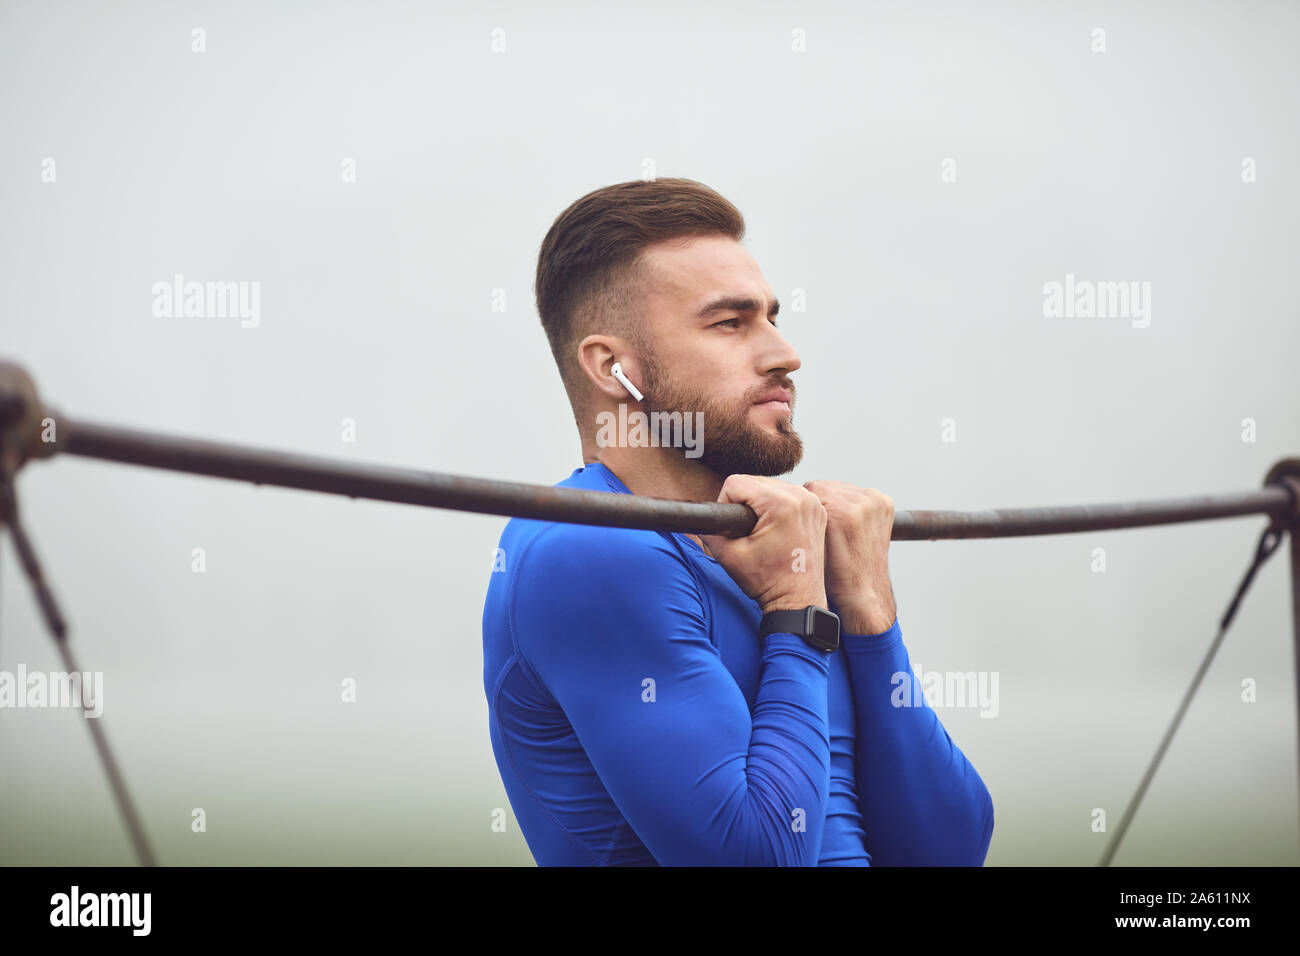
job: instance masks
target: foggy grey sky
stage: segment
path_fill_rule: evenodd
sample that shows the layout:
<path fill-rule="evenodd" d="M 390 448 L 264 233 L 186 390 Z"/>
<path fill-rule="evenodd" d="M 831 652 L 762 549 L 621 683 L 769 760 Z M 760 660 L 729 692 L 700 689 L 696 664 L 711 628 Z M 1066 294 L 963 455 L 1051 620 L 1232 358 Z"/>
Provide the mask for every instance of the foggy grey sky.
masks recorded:
<path fill-rule="evenodd" d="M 538 245 L 556 215 L 586 191 L 651 174 L 697 178 L 736 202 L 803 368 L 794 373 L 805 458 L 789 481 L 830 478 L 885 490 L 900 508 L 979 508 L 1169 497 L 1257 488 L 1274 460 L 1300 453 L 1299 333 L 1290 278 L 1300 251 L 1300 94 L 1293 47 L 1300 16 L 1293 4 L 873 4 L 661 4 L 620 13 L 597 3 L 300 5 L 11 3 L 0 6 L 0 354 L 29 368 L 47 404 L 74 417 L 346 459 L 553 485 L 581 464 L 577 433 L 531 298 Z M 105 672 L 105 722 L 160 859 L 170 863 L 532 863 L 512 814 L 505 834 L 490 831 L 492 808 L 508 807 L 488 742 L 479 627 L 493 549 L 506 519 L 362 502 L 69 458 L 29 466 L 19 478 L 20 502 L 85 668 Z M 1094 864 L 1107 837 L 1089 830 L 1093 807 L 1116 824 L 1253 552 L 1263 518 L 1013 541 L 897 542 L 890 562 L 904 641 L 924 670 L 998 672 L 999 716 L 951 707 L 939 715 L 992 791 L 997 821 L 988 864 Z M 1296 713 L 1285 551 L 1262 570 L 1127 839 L 1118 863 L 1297 863 Z M 81 715 L 55 710 L 0 710 L 0 863 L 132 863 Z M 7 542 L 0 551 L 0 669 L 53 670 L 57 660 Z M 152 286 L 179 273 L 196 280 L 260 282 L 260 319 L 156 317 Z M 1150 283 L 1150 320 L 1045 317 L 1043 285 L 1082 280 Z M 342 679 L 357 680 L 357 703 L 339 703 Z M 192 808 L 207 810 L 207 833 L 190 832 Z M 1257 681 L 1258 702 L 1240 701 L 1244 679 Z M 342 419 L 356 420 L 356 442 L 341 441 Z"/>

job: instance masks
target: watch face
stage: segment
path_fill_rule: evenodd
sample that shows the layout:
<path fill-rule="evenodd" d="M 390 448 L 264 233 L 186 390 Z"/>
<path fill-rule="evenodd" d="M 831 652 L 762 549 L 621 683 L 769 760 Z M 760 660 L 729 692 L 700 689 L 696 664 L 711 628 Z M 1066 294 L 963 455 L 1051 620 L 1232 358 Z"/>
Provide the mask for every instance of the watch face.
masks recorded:
<path fill-rule="evenodd" d="M 817 647 L 829 652 L 836 650 L 839 644 L 840 632 L 840 622 L 835 614 L 818 608 L 811 608 L 809 630 Z"/>

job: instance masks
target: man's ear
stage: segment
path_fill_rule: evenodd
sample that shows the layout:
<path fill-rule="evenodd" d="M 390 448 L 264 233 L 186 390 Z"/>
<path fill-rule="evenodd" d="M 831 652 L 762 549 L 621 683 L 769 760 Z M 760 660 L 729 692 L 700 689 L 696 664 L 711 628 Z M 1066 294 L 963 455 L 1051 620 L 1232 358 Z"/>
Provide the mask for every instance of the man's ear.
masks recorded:
<path fill-rule="evenodd" d="M 616 336 L 600 335 L 589 335 L 580 342 L 577 348 L 577 357 L 579 368 L 596 390 L 614 400 L 626 400 L 629 396 L 628 391 L 613 373 L 614 364 L 620 364 L 624 375 L 634 381 L 639 377 L 640 371 L 629 344 Z"/>

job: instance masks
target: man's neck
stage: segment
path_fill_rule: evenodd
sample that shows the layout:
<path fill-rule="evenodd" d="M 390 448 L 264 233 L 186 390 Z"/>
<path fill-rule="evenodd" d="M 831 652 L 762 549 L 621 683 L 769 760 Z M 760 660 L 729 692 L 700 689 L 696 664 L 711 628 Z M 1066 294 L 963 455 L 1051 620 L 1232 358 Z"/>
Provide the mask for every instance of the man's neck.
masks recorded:
<path fill-rule="evenodd" d="M 725 480 L 704 466 L 684 458 L 678 448 L 609 448 L 583 448 L 584 466 L 598 461 L 615 474 L 633 494 L 640 496 L 691 501 L 716 502 Z M 702 549 L 707 550 L 697 534 L 688 534 Z"/>

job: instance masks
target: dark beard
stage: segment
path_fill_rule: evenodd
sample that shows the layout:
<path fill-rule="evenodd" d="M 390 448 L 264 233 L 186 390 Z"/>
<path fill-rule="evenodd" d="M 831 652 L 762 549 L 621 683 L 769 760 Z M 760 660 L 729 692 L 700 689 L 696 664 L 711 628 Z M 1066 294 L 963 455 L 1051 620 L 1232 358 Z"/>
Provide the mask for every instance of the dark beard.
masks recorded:
<path fill-rule="evenodd" d="M 777 421 L 777 434 L 771 434 L 748 418 L 753 407 L 751 399 L 728 405 L 710 401 L 701 393 L 680 387 L 667 379 L 657 362 L 650 358 L 643 360 L 644 375 L 642 411 L 690 414 L 703 412 L 702 451 L 698 458 L 690 459 L 703 464 L 717 475 L 746 474 L 762 476 L 778 476 L 792 471 L 802 459 L 802 440 L 793 427 L 793 414 Z M 763 387 L 791 387 L 789 380 L 783 378 Z"/>

